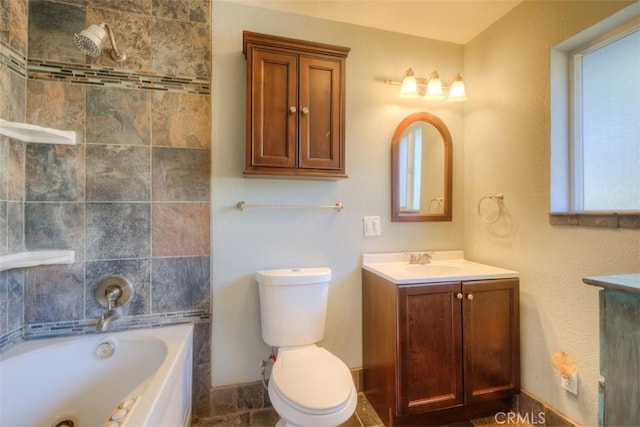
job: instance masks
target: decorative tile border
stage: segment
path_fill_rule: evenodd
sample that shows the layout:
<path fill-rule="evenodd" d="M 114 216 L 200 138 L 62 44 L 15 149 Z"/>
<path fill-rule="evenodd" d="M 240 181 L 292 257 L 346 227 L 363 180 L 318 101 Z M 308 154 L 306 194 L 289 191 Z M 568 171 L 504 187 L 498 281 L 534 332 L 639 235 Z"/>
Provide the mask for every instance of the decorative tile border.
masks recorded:
<path fill-rule="evenodd" d="M 189 311 L 126 317 L 118 320 L 109 331 L 121 331 L 134 329 L 160 327 L 174 324 L 187 323 L 197 323 L 210 321 L 210 313 L 200 310 Z M 25 325 L 23 335 L 26 340 L 30 339 L 60 336 L 81 335 L 96 332 L 95 327 L 96 319 L 85 319 L 78 321 L 70 321 L 32 324 Z"/>
<path fill-rule="evenodd" d="M 202 79 L 176 76 L 164 76 L 151 73 L 144 73 L 105 67 L 98 67 L 90 65 L 61 63 L 32 59 L 28 59 L 28 79 L 45 80 L 110 87 L 178 92 L 210 95 L 210 81 Z"/>
<path fill-rule="evenodd" d="M 137 89 L 210 95 L 211 85 L 209 80 L 182 76 L 168 76 L 92 65 L 63 63 L 26 58 L 4 43 L 0 43 L 0 64 L 4 65 L 22 77 L 31 79 L 55 81 L 97 86 L 131 89 Z"/>
<path fill-rule="evenodd" d="M 22 328 L 19 328 L 0 336 L 0 354 L 23 341 L 24 341 L 22 334 Z"/>
<path fill-rule="evenodd" d="M 26 58 L 19 53 L 3 43 L 0 43 L 0 65 L 5 65 L 11 70 L 16 73 L 21 77 L 26 78 L 27 72 L 27 62 Z"/>

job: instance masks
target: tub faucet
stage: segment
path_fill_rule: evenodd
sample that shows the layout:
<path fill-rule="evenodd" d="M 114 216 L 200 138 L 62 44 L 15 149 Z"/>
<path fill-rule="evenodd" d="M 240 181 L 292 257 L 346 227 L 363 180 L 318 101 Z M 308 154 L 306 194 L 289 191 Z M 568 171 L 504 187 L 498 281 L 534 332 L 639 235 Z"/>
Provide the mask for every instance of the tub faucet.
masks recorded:
<path fill-rule="evenodd" d="M 122 294 L 122 287 L 115 285 L 108 287 L 105 291 L 105 296 L 107 300 L 107 311 L 100 316 L 97 322 L 96 327 L 96 331 L 101 332 L 107 330 L 112 322 L 120 318 L 120 314 L 115 308 L 118 300 Z"/>
<path fill-rule="evenodd" d="M 108 329 L 112 321 L 114 321 L 120 318 L 120 313 L 115 309 L 110 309 L 99 317 L 98 321 L 96 325 L 96 329 L 98 332 L 102 332 Z"/>
<path fill-rule="evenodd" d="M 407 254 L 410 255 L 409 264 L 427 264 L 431 262 L 432 257 L 432 253 L 430 252 L 426 252 L 422 253 L 411 253 Z"/>

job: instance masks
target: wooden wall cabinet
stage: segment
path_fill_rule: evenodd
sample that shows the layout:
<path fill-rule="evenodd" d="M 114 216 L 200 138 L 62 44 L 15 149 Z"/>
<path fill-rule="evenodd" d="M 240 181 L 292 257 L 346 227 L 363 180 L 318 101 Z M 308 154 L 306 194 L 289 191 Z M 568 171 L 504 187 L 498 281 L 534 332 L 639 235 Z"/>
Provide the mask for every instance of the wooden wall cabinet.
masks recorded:
<path fill-rule="evenodd" d="M 345 84 L 346 58 L 349 52 L 349 48 L 303 41 L 244 31 L 243 36 L 243 51 L 247 60 L 246 149 L 246 162 L 245 175 L 309 178 L 346 178 L 345 163 Z"/>
<path fill-rule="evenodd" d="M 386 425 L 438 425 L 491 415 L 499 411 L 508 411 L 511 407 L 511 396 L 519 392 L 519 282 L 518 278 L 411 285 L 398 285 L 363 269 L 363 344 L 364 392 Z"/>

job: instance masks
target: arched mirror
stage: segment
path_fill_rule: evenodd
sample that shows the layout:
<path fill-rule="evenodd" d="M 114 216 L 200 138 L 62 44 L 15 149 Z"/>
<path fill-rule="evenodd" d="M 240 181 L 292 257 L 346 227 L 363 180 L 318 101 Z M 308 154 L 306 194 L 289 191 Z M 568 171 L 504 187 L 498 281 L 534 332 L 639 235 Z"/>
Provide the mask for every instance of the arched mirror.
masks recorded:
<path fill-rule="evenodd" d="M 424 112 L 419 112 L 406 117 L 397 127 L 392 139 L 392 222 L 444 221 L 451 221 L 452 215 L 452 142 L 450 132 L 442 120 L 431 114 Z"/>

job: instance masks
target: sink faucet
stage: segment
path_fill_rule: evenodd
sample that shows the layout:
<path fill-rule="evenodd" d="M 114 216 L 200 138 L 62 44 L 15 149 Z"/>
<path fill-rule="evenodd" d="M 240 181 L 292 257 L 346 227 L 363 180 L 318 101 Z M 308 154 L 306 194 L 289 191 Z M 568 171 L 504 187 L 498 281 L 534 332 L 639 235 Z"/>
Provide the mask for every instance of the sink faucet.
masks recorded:
<path fill-rule="evenodd" d="M 409 256 L 410 254 L 409 264 L 427 264 L 431 262 L 432 257 L 432 253 L 430 252 L 426 252 L 422 253 L 408 253 Z"/>
<path fill-rule="evenodd" d="M 96 331 L 101 332 L 107 330 L 111 323 L 112 322 L 120 318 L 120 313 L 116 309 L 116 303 L 122 294 L 122 287 L 115 285 L 113 285 L 108 287 L 105 291 L 105 296 L 107 300 L 107 311 L 100 316 L 97 322 L 96 327 Z"/>

